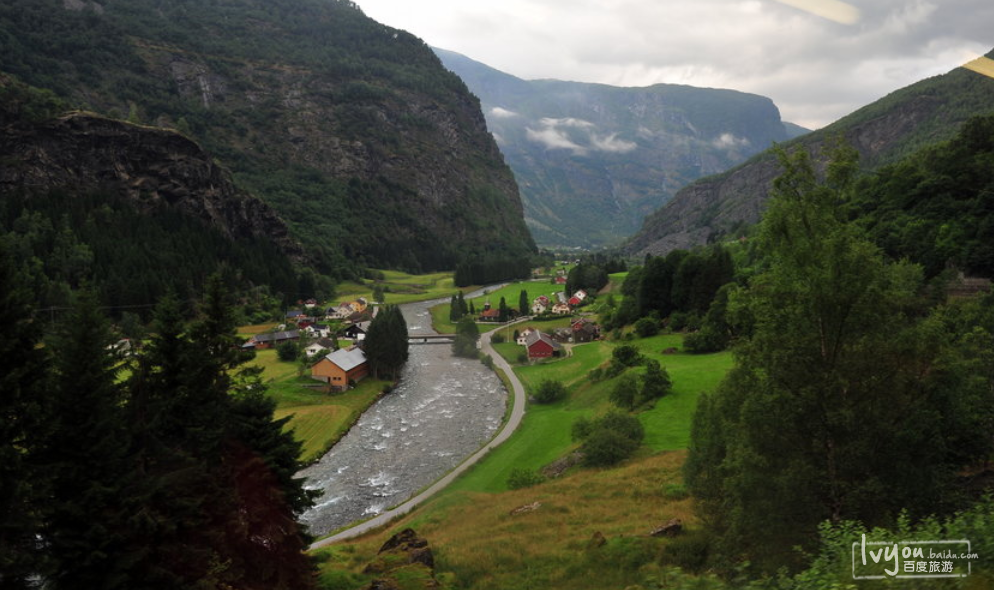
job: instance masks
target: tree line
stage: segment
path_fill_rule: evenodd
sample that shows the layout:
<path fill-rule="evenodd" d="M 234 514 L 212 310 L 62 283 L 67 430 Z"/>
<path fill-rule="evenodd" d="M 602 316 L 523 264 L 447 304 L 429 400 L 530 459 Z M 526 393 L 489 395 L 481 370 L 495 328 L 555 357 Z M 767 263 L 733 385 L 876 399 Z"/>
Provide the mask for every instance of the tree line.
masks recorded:
<path fill-rule="evenodd" d="M 778 154 L 785 173 L 774 182 L 773 195 L 755 241 L 764 264 L 741 287 L 727 294 L 728 321 L 739 326 L 735 366 L 713 394 L 701 397 L 694 420 L 685 476 L 707 530 L 711 567 L 730 573 L 747 560 L 753 573 L 800 565 L 803 557 L 795 548 L 811 549 L 818 542 L 819 524 L 826 521 L 837 527 L 854 520 L 866 526 L 895 526 L 903 514 L 912 519 L 951 514 L 976 501 L 963 475 L 983 466 L 994 451 L 994 374 L 990 370 L 994 346 L 994 297 L 938 305 L 926 286 L 922 267 L 907 261 L 893 262 L 871 239 L 861 224 L 850 220 L 850 208 L 858 191 L 856 153 L 850 147 L 838 146 L 821 181 L 805 151 Z"/>
<path fill-rule="evenodd" d="M 0 388 L 0 553 L 0 586 L 7 588 L 49 587 L 54 588 L 315 588 L 314 566 L 304 552 L 309 539 L 296 519 L 313 501 L 294 475 L 299 469 L 300 446 L 273 416 L 275 402 L 266 396 L 257 370 L 240 367 L 246 359 L 234 330 L 233 303 L 219 276 L 208 279 L 196 322 L 186 324 L 175 296 L 165 296 L 156 309 L 153 333 L 139 354 L 123 358 L 115 352 L 114 339 L 91 291 L 78 293 L 72 311 L 51 337 L 43 338 L 32 310 L 33 297 L 5 242 L 0 240 Z"/>

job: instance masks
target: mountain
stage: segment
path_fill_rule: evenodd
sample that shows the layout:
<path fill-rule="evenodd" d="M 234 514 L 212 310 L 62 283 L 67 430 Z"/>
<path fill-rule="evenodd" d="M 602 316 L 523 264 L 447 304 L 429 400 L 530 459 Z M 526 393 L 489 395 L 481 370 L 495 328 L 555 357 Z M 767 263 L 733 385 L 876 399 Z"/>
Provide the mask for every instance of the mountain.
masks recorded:
<path fill-rule="evenodd" d="M 922 147 L 952 138 L 963 123 L 973 116 L 994 112 L 994 80 L 964 68 L 958 68 L 947 73 L 912 84 L 860 109 L 828 126 L 784 144 L 785 149 L 807 149 L 817 161 L 825 161 L 821 154 L 825 143 L 841 136 L 860 152 L 862 166 L 869 171 L 897 161 Z M 766 152 L 727 172 L 700 180 L 680 190 L 672 200 L 647 218 L 641 229 L 623 247 L 623 252 L 640 257 L 646 254 L 664 254 L 674 249 L 689 248 L 736 232 L 760 219 L 772 182 L 781 173 L 773 152 Z"/>
<path fill-rule="evenodd" d="M 528 225 L 539 244 L 551 246 L 594 247 L 617 242 L 637 231 L 644 216 L 666 202 L 677 190 L 696 178 L 723 171 L 770 146 L 804 131 L 781 121 L 777 107 L 768 98 L 734 91 L 661 84 L 643 88 L 622 88 L 605 85 L 549 80 L 526 81 L 497 70 L 459 54 L 435 48 L 444 65 L 457 74 L 480 99 L 488 125 L 518 181 Z"/>
<path fill-rule="evenodd" d="M 240 276 L 241 286 L 264 284 L 279 292 L 296 292 L 299 287 L 295 269 L 309 262 L 299 243 L 290 236 L 289 229 L 270 206 L 235 186 L 229 173 L 221 167 L 195 142 L 172 130 L 136 125 L 85 112 L 62 113 L 66 107 L 51 94 L 0 76 L 0 236 L 10 244 L 34 284 L 37 301 L 42 306 L 67 305 L 69 291 L 85 282 L 100 293 L 103 303 L 116 307 L 146 304 L 167 290 L 194 297 L 207 276 L 223 268 Z"/>
<path fill-rule="evenodd" d="M 272 205 L 319 272 L 338 278 L 353 277 L 364 264 L 415 270 L 454 268 L 461 259 L 485 257 L 524 258 L 535 249 L 525 224 L 516 184 L 486 126 L 477 100 L 457 77 L 447 71 L 421 39 L 369 20 L 354 3 L 342 0 L 9 0 L 0 5 L 0 69 L 35 87 L 48 89 L 75 106 L 135 123 L 172 128 L 197 141 L 232 174 L 236 184 Z"/>

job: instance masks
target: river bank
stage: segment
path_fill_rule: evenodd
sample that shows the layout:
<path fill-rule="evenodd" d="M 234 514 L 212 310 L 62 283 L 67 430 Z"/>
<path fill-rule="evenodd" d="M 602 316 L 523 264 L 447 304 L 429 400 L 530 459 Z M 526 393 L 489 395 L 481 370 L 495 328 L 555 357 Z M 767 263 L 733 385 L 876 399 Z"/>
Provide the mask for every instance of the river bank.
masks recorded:
<path fill-rule="evenodd" d="M 319 536 L 352 523 L 384 512 L 434 482 L 459 464 L 491 438 L 503 421 L 506 408 L 507 393 L 500 379 L 479 361 L 454 358 L 448 345 L 420 344 L 411 346 L 411 355 L 396 389 L 373 404 L 350 431 L 319 461 L 301 472 L 308 488 L 323 491 L 315 507 L 301 517 L 313 534 Z M 401 305 L 410 334 L 432 333 L 429 309 L 437 301 Z"/>

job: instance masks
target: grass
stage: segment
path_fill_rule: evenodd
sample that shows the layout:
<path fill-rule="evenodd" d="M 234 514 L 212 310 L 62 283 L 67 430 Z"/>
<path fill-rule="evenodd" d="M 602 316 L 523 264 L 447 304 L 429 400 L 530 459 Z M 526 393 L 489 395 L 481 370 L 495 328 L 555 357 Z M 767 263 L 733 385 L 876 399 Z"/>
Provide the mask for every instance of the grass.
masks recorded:
<path fill-rule="evenodd" d="M 476 298 L 467 300 L 467 305 L 472 302 L 478 315 L 483 310 L 485 302 L 489 300 L 493 308 L 498 307 L 501 296 L 505 298 L 505 302 L 509 308 L 518 309 L 520 291 L 525 290 L 528 296 L 529 306 L 539 295 L 546 295 L 555 302 L 554 294 L 563 291 L 563 286 L 552 284 L 546 281 L 526 281 L 515 283 Z M 447 301 L 432 308 L 433 328 L 440 333 L 455 333 L 455 324 L 449 321 L 450 305 Z M 450 298 L 454 291 L 448 293 L 445 297 Z M 522 329 L 521 325 L 515 325 L 515 328 Z M 539 325 L 549 325 L 540 321 Z M 482 325 L 481 330 L 486 330 Z"/>
<path fill-rule="evenodd" d="M 466 290 L 455 287 L 452 272 L 443 272 L 419 275 L 413 275 L 397 271 L 384 270 L 378 271 L 385 277 L 381 280 L 366 280 L 362 284 L 355 282 L 343 282 L 336 288 L 337 294 L 335 302 L 351 301 L 359 297 L 364 297 L 368 300 L 372 300 L 373 286 L 379 285 L 385 289 L 385 303 L 398 304 L 449 297 L 458 290 Z"/>
<path fill-rule="evenodd" d="M 696 525 L 690 498 L 668 496 L 666 490 L 679 482 L 684 453 L 675 451 L 637 460 L 612 470 L 588 470 L 530 488 L 494 495 L 464 491 L 439 497 L 384 531 L 320 553 L 322 575 L 340 568 L 356 571 L 374 558 L 377 548 L 393 533 L 411 526 L 432 543 L 439 580 L 447 581 L 446 587 L 479 589 L 569 588 L 573 590 L 598 590 L 644 584 L 647 577 L 665 574 L 657 559 L 671 541 L 644 537 L 654 526 L 677 517 L 686 525 Z M 536 510 L 512 516 L 513 509 L 536 502 L 540 504 Z M 607 542 L 598 548 L 590 542 L 598 532 Z"/>
<path fill-rule="evenodd" d="M 316 460 L 341 438 L 369 406 L 378 399 L 385 385 L 390 382 L 368 378 L 360 381 L 356 388 L 342 393 L 329 394 L 314 386 L 320 384 L 306 375 L 298 376 L 301 363 L 280 361 L 274 348 L 258 351 L 254 360 L 248 364 L 263 368 L 262 378 L 267 387 L 267 393 L 277 401 L 276 418 L 291 417 L 286 426 L 303 445 L 301 460 L 307 463 Z"/>

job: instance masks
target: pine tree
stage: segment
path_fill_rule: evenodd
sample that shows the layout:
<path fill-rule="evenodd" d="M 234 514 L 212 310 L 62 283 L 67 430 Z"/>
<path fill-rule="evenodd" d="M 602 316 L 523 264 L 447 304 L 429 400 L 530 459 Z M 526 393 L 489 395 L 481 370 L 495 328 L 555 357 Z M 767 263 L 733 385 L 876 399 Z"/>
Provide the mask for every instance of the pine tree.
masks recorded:
<path fill-rule="evenodd" d="M 100 313 L 92 293 L 82 292 L 72 312 L 52 344 L 55 381 L 51 393 L 53 407 L 52 430 L 45 442 L 45 461 L 53 476 L 51 495 L 52 508 L 47 521 L 44 536 L 54 565 L 49 578 L 54 588 L 128 588 L 132 582 L 126 572 L 129 565 L 121 556 L 127 533 L 125 508 L 121 503 L 131 482 L 125 454 L 129 445 L 122 406 L 123 392 L 117 381 L 117 361 L 109 352 L 112 342 L 107 321 Z"/>
<path fill-rule="evenodd" d="M 529 296 L 526 290 L 523 290 L 520 292 L 518 306 L 520 315 L 525 316 L 529 314 L 530 310 Z"/>
<path fill-rule="evenodd" d="M 510 312 L 504 297 L 501 297 L 498 308 L 499 315 L 497 320 L 502 323 L 508 321 Z"/>
<path fill-rule="evenodd" d="M 29 294 L 22 276 L 16 272 L 4 241 L 0 239 L 0 334 L 0 419 L 0 588 L 28 588 L 31 576 L 44 571 L 43 556 L 38 546 L 37 537 L 41 532 L 46 493 L 46 478 L 37 464 L 38 433 L 43 431 L 46 408 L 44 404 L 49 392 L 46 382 L 47 353 L 38 346 L 41 332 L 34 323 Z"/>
<path fill-rule="evenodd" d="M 408 358 L 408 335 L 406 323 L 398 306 L 383 306 L 371 323 L 363 344 L 365 353 L 369 363 L 371 371 L 376 378 L 385 378 L 396 379 L 399 375 L 400 370 Z"/>

